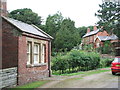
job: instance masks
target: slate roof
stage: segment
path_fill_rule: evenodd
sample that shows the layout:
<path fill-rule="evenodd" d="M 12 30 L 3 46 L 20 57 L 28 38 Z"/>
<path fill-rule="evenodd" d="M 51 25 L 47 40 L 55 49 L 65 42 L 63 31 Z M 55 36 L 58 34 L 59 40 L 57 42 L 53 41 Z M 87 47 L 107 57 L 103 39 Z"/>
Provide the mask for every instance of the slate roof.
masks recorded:
<path fill-rule="evenodd" d="M 84 35 L 83 38 L 88 36 L 93 35 L 99 32 L 101 30 L 98 29 L 93 31 L 92 31 Z"/>
<path fill-rule="evenodd" d="M 117 36 L 113 34 L 114 35 L 108 36 L 98 36 L 98 38 L 100 41 L 113 40 L 117 40 L 119 38 Z"/>
<path fill-rule="evenodd" d="M 37 27 L 38 26 L 28 24 L 21 21 L 20 21 L 10 18 L 2 16 L 3 18 L 18 28 L 23 32 L 30 33 L 28 34 L 33 34 L 38 36 L 46 38 L 53 39 L 53 37 L 52 37 L 46 33 L 42 30 Z"/>

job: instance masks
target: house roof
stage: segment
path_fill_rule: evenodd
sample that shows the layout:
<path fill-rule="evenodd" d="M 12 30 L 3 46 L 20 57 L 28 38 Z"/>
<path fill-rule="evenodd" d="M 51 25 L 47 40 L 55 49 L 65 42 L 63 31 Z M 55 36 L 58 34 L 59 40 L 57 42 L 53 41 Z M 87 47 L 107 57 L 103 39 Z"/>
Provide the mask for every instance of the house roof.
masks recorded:
<path fill-rule="evenodd" d="M 52 37 L 39 28 L 37 26 L 28 24 L 21 21 L 20 21 L 10 18 L 2 16 L 3 18 L 13 25 L 18 28 L 23 32 L 32 34 L 42 37 L 52 39 L 54 38 Z"/>
<path fill-rule="evenodd" d="M 99 32 L 101 30 L 98 29 L 93 31 L 92 31 L 84 35 L 83 38 L 88 36 L 93 35 Z"/>
<path fill-rule="evenodd" d="M 117 36 L 113 34 L 114 35 L 108 36 L 98 36 L 98 38 L 100 41 L 113 40 L 117 40 L 119 38 Z"/>

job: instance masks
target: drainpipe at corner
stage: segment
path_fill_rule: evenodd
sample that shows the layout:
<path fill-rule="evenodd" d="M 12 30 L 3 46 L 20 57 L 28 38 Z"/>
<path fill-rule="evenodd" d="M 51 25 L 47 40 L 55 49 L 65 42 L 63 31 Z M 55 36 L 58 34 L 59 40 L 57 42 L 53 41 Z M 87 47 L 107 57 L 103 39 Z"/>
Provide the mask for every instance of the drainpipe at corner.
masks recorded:
<path fill-rule="evenodd" d="M 48 41 L 48 65 L 49 77 L 53 76 L 50 74 L 52 73 L 51 70 L 51 41 L 52 40 Z"/>

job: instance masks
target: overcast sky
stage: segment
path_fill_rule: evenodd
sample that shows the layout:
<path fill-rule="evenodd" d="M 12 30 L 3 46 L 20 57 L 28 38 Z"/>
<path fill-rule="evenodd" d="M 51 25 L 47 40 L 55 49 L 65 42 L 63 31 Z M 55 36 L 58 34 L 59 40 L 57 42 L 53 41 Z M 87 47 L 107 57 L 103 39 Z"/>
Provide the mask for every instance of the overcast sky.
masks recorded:
<path fill-rule="evenodd" d="M 23 8 L 29 8 L 33 10 L 33 12 L 38 13 L 38 15 L 42 17 L 44 20 L 45 22 L 45 20 L 49 14 L 52 15 L 56 13 L 58 12 L 56 11 L 60 11 L 62 13 L 63 17 L 68 17 L 74 21 L 75 21 L 75 26 L 77 27 L 86 26 L 95 25 L 95 23 L 99 20 L 97 19 L 99 18 L 95 17 L 95 13 L 99 8 L 99 4 L 103 3 L 102 2 L 102 0 L 7 0 L 7 7 L 8 11 L 10 11 Z"/>

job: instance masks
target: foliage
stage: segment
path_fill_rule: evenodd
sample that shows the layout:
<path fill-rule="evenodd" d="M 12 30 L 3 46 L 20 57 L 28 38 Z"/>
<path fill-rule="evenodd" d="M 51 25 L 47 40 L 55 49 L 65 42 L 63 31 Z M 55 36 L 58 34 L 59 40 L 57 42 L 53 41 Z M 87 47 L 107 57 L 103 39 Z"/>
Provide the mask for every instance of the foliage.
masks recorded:
<path fill-rule="evenodd" d="M 111 64 L 113 60 L 114 59 L 108 58 L 101 58 L 100 63 L 100 67 L 109 67 Z"/>
<path fill-rule="evenodd" d="M 9 13 L 9 17 L 11 18 L 15 18 L 14 19 L 22 21 L 29 24 L 40 25 L 41 25 L 41 21 L 42 22 L 40 15 L 39 17 L 38 14 L 33 12 L 31 9 L 25 8 L 23 9 L 18 9 L 13 11 Z"/>
<path fill-rule="evenodd" d="M 52 70 L 56 70 L 54 71 L 60 70 L 61 73 L 65 73 L 63 72 L 68 68 L 68 64 L 67 57 L 62 56 L 64 57 L 58 56 L 57 57 L 53 59 L 52 64 Z"/>
<path fill-rule="evenodd" d="M 52 39 L 52 48 L 53 50 L 51 51 L 55 51 L 55 48 L 58 48 L 54 46 L 56 45 L 55 41 L 56 37 L 56 33 L 60 30 L 61 24 L 63 20 L 63 17 L 61 13 L 59 12 L 55 13 L 57 14 L 51 15 L 50 15 L 47 17 L 44 29 L 44 31 L 51 35 L 54 39 L 53 41 Z"/>
<path fill-rule="evenodd" d="M 86 43 L 83 47 L 84 50 L 89 51 L 93 51 L 94 50 L 93 45 L 94 44 L 90 44 L 86 45 Z"/>
<path fill-rule="evenodd" d="M 120 38 L 120 26 L 119 28 L 120 24 L 120 3 L 114 2 L 105 2 L 101 5 L 99 5 L 101 9 L 102 10 L 98 10 L 97 14 L 94 14 L 100 19 L 98 23 L 98 24 L 100 27 L 103 26 L 103 29 L 107 30 L 110 34 L 114 33 L 115 34 Z"/>
<path fill-rule="evenodd" d="M 63 22 L 63 17 L 61 13 L 59 12 L 57 12 L 57 13 L 53 15 L 49 15 L 47 18 L 46 22 L 45 26 L 46 24 L 46 30 L 45 31 L 51 35 L 51 36 L 55 38 L 57 31 L 59 31 L 59 30 L 61 26 L 62 20 Z"/>
<path fill-rule="evenodd" d="M 90 28 L 90 30 L 93 30 L 93 26 L 90 26 L 86 27 L 85 26 L 77 28 L 77 30 L 81 38 L 84 36 L 82 35 L 85 35 L 87 31 L 88 28 Z"/>
<path fill-rule="evenodd" d="M 110 41 L 106 41 L 105 40 L 104 45 L 105 46 L 97 48 L 96 50 L 102 54 L 112 54 L 113 52 L 112 43 L 111 45 Z"/>
<path fill-rule="evenodd" d="M 104 45 L 102 49 L 102 53 L 105 54 L 109 54 L 111 51 L 111 45 L 110 41 L 106 41 L 105 40 Z"/>
<path fill-rule="evenodd" d="M 97 74 L 110 71 L 109 69 L 103 68 L 105 69 L 100 68 L 96 70 L 94 70 L 83 72 L 82 71 L 73 73 L 66 73 L 62 74 L 56 73 L 52 73 L 55 75 L 67 76 L 71 76 L 83 74 L 82 75 L 80 78 L 82 79 L 82 77 L 91 75 L 96 74 Z M 108 66 L 107 68 L 109 68 Z M 78 79 L 78 78 L 77 77 L 77 79 Z"/>
<path fill-rule="evenodd" d="M 80 39 L 79 34 L 78 34 L 74 24 L 74 20 L 73 22 L 69 17 L 68 19 L 64 19 L 62 23 L 59 31 L 57 32 L 55 40 L 55 45 L 57 46 L 55 46 L 57 50 L 58 51 L 62 50 L 62 51 L 66 50 L 69 51 L 80 42 Z"/>
<path fill-rule="evenodd" d="M 99 54 L 98 54 L 94 52 L 87 52 L 79 50 L 71 50 L 71 51 L 66 54 L 67 55 L 57 56 L 52 59 L 52 70 L 56 71 L 60 71 L 60 73 L 71 72 L 84 71 L 95 69 L 99 66 L 100 58 Z M 61 71 L 62 69 L 62 72 Z"/>
<path fill-rule="evenodd" d="M 72 21 L 69 17 L 68 19 L 64 19 L 64 18 L 60 12 L 57 12 L 57 13 L 53 15 L 49 15 L 46 20 L 45 25 L 42 25 L 41 22 L 42 21 L 40 16 L 39 16 L 35 13 L 31 11 L 33 10 L 26 8 L 22 9 L 18 9 L 11 12 L 10 11 L 9 17 L 22 21 L 29 24 L 34 24 L 43 30 L 47 33 L 51 35 L 54 39 L 52 41 L 52 52 L 65 51 L 63 52 L 71 50 L 72 48 L 80 43 L 81 37 L 79 35 L 78 31 L 76 29 L 74 21 Z"/>

